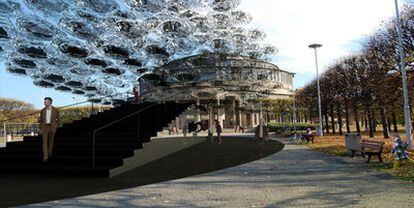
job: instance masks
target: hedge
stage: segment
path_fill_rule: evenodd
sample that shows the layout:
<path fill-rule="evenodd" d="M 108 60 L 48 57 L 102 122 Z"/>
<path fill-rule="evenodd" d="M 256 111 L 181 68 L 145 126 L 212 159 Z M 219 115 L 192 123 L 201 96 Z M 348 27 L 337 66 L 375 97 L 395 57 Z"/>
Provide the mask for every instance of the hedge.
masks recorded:
<path fill-rule="evenodd" d="M 315 127 L 319 125 L 318 124 L 302 123 L 270 123 L 268 124 L 269 130 L 270 132 L 274 132 L 277 134 L 289 134 L 294 131 L 294 127 L 296 126 L 296 130 L 299 131 L 306 131 L 307 128 L 312 128 L 310 129 L 315 130 Z"/>

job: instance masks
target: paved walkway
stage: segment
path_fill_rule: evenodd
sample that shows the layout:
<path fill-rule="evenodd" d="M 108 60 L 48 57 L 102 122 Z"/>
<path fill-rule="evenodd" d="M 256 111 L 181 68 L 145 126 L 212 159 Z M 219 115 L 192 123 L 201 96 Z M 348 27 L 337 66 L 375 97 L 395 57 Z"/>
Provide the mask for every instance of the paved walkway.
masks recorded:
<path fill-rule="evenodd" d="M 47 207 L 51 206 L 68 207 L 129 207 L 133 206 L 140 207 L 384 207 L 389 208 L 394 207 L 403 208 L 414 207 L 414 185 L 404 182 L 368 169 L 362 161 L 323 155 L 298 145 L 286 145 L 285 149 L 278 153 L 266 158 L 236 167 L 210 173 L 167 182 L 100 194 L 34 205 L 31 207 Z"/>

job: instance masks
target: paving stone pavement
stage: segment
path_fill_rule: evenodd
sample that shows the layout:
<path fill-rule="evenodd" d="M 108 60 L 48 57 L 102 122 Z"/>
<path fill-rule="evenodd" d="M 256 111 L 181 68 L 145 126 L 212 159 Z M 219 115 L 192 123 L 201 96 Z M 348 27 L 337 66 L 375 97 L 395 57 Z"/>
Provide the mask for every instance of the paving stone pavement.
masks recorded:
<path fill-rule="evenodd" d="M 286 145 L 283 150 L 269 157 L 242 165 L 214 172 L 166 182 L 111 192 L 26 206 L 27 207 L 173 207 L 296 207 L 302 208 L 307 207 L 365 207 L 410 208 L 414 207 L 414 185 L 377 172 L 367 168 L 363 161 L 324 155 L 310 150 L 306 146 L 296 145 Z"/>

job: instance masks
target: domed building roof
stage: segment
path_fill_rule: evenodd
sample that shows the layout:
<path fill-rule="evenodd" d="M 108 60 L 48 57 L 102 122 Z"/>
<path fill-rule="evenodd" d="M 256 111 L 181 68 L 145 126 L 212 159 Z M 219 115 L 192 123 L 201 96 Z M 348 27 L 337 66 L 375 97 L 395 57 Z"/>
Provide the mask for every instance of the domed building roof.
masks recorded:
<path fill-rule="evenodd" d="M 150 74 L 141 77 L 139 81 L 142 99 L 151 101 L 156 100 L 160 101 L 173 100 L 203 100 L 216 99 L 222 97 L 232 97 L 239 100 L 244 99 L 253 99 L 261 97 L 284 96 L 289 96 L 293 79 L 293 74 L 279 69 L 276 65 L 254 58 L 232 54 L 214 53 L 208 53 L 189 57 L 173 61 L 167 64 L 157 68 Z"/>

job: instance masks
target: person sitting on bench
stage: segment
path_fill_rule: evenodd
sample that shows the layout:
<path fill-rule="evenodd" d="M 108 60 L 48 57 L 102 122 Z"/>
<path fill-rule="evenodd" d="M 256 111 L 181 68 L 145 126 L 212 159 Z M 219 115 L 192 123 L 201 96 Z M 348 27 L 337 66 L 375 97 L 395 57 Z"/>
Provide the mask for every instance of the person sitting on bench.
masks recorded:
<path fill-rule="evenodd" d="M 311 132 L 311 128 L 308 127 L 306 130 L 306 133 L 302 135 L 302 139 L 303 137 L 306 141 L 306 143 L 309 143 L 311 140 L 313 144 L 314 142 L 314 137 L 315 137 L 312 131 Z"/>

